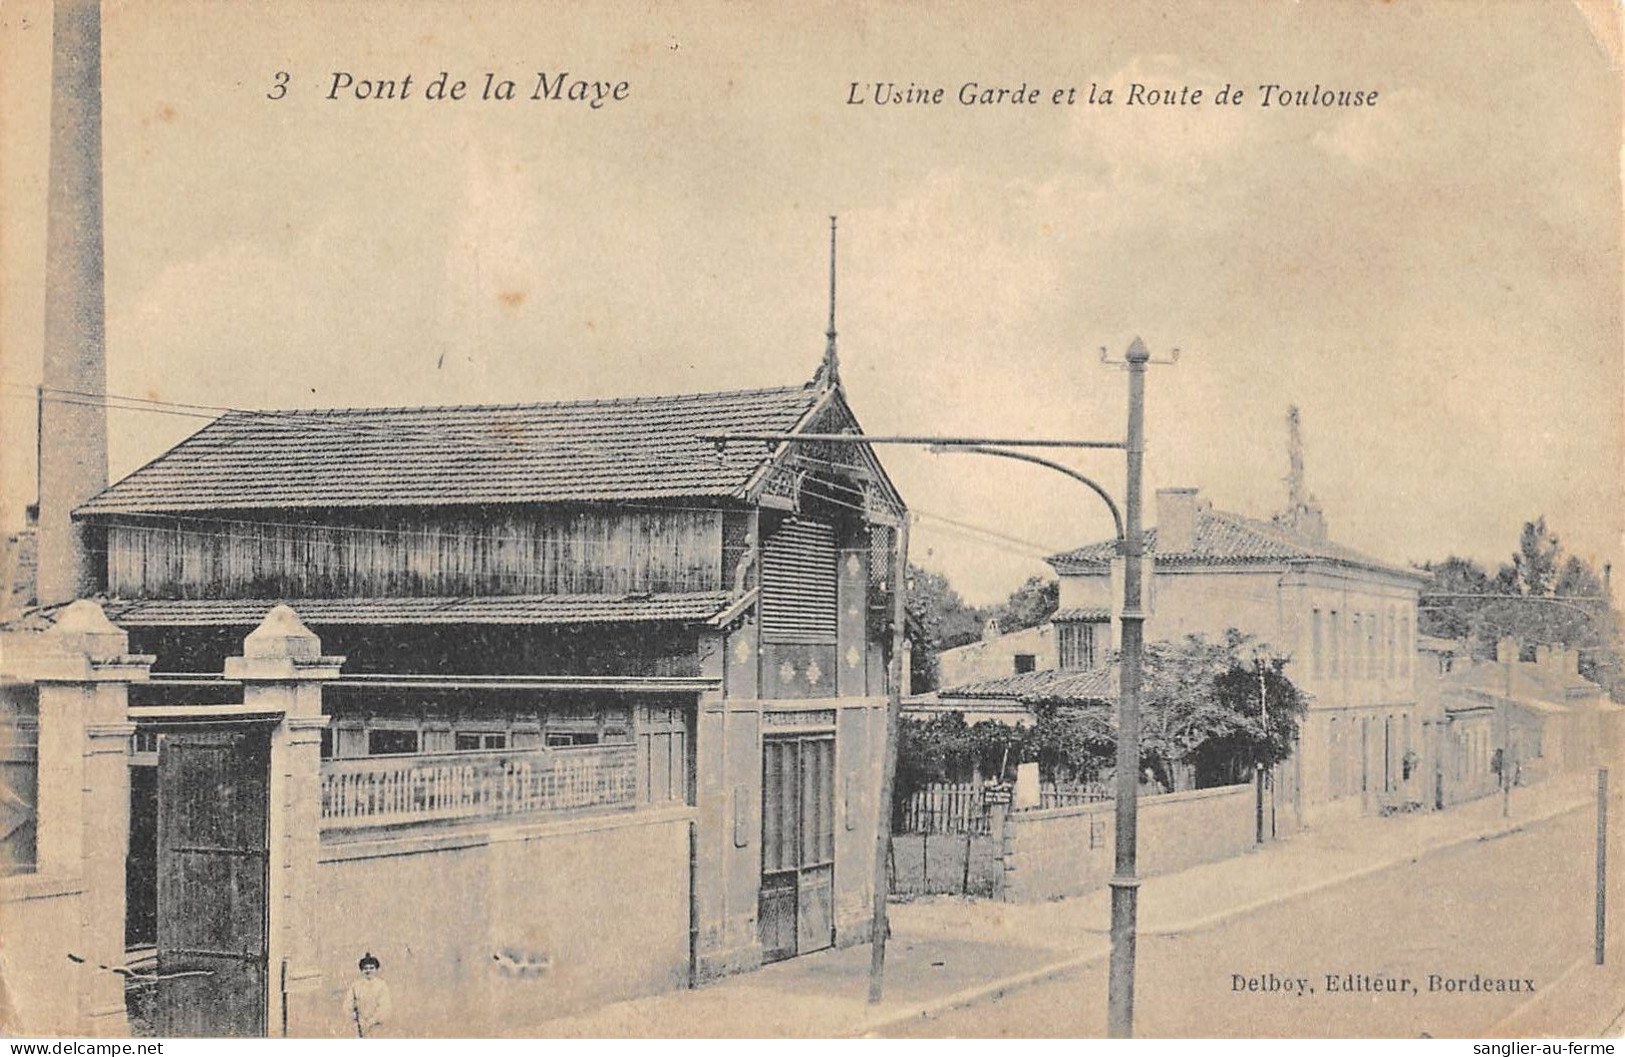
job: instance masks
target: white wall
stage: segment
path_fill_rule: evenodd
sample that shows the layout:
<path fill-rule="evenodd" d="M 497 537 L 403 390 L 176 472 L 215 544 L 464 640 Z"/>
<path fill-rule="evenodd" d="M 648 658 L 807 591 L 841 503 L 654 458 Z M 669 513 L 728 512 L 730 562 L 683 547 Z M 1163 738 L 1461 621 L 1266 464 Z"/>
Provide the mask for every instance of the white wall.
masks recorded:
<path fill-rule="evenodd" d="M 1053 625 L 1047 623 L 1036 627 L 1007 632 L 938 654 L 939 678 L 938 685 L 943 688 L 953 688 L 971 683 L 1015 674 L 1015 658 L 1017 654 L 1029 654 L 1035 657 L 1035 670 L 1055 669 L 1058 665 L 1054 644 Z"/>

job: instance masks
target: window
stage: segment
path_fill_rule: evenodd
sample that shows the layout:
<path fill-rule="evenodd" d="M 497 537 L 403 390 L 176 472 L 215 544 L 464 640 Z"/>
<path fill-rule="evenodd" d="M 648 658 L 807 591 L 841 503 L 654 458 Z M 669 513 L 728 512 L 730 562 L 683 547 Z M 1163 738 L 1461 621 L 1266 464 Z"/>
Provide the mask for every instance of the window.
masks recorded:
<path fill-rule="evenodd" d="M 1408 615 L 1400 617 L 1399 644 L 1399 656 L 1400 676 L 1409 677 L 1411 673 L 1411 656 L 1414 651 L 1414 647 L 1411 641 L 1410 626 L 1410 619 Z"/>
<path fill-rule="evenodd" d="M 1377 615 L 1369 612 L 1366 616 L 1366 669 L 1365 673 L 1367 678 L 1376 678 L 1380 673 L 1378 653 Z"/>
<path fill-rule="evenodd" d="M 606 744 L 629 744 L 632 740 L 631 728 L 633 717 L 630 706 L 600 704 L 583 699 L 566 703 L 546 713 L 543 718 L 544 742 L 548 747 L 561 747 Z"/>
<path fill-rule="evenodd" d="M 1328 791 L 1330 799 L 1336 799 L 1344 795 L 1345 770 L 1343 756 L 1342 729 L 1336 717 L 1331 717 L 1328 722 Z"/>
<path fill-rule="evenodd" d="M 647 803 L 675 802 L 692 803 L 689 723 L 686 711 L 678 706 L 654 705 L 640 705 L 637 720 L 637 769 L 642 800 Z"/>
<path fill-rule="evenodd" d="M 414 729 L 398 729 L 374 728 L 367 731 L 367 755 L 381 755 L 414 754 L 419 752 L 419 732 Z"/>
<path fill-rule="evenodd" d="M 1096 623 L 1064 622 L 1056 624 L 1059 668 L 1067 671 L 1097 667 Z"/>
<path fill-rule="evenodd" d="M 835 644 L 838 618 L 836 537 L 833 526 L 809 520 L 791 518 L 765 539 L 761 557 L 761 633 L 764 642 L 798 644 Z"/>
<path fill-rule="evenodd" d="M 1362 633 L 1362 616 L 1359 612 L 1351 615 L 1351 638 L 1349 654 L 1349 675 L 1353 678 L 1360 678 L 1362 674 L 1361 656 L 1364 644 L 1364 639 Z"/>
<path fill-rule="evenodd" d="M 1335 676 L 1339 675 L 1342 646 L 1342 637 L 1343 633 L 1340 612 L 1333 609 L 1330 613 L 1330 646 L 1328 662 L 1328 670 L 1330 675 Z"/>
<path fill-rule="evenodd" d="M 508 735 L 504 732 L 458 732 L 455 736 L 455 747 L 457 751 L 485 751 L 502 750 L 508 748 Z"/>
<path fill-rule="evenodd" d="M 1395 613 L 1394 607 L 1390 606 L 1387 612 L 1387 617 L 1385 625 L 1385 653 L 1384 670 L 1387 677 L 1391 678 L 1396 674 L 1397 668 Z"/>
<path fill-rule="evenodd" d="M 1312 674 L 1318 678 L 1322 673 L 1322 614 L 1320 608 L 1312 609 L 1311 631 L 1312 645 L 1311 643 Z"/>
<path fill-rule="evenodd" d="M 1016 654 L 1014 657 L 1014 673 L 1019 674 L 1032 672 L 1036 670 L 1036 656 L 1033 654 Z"/>

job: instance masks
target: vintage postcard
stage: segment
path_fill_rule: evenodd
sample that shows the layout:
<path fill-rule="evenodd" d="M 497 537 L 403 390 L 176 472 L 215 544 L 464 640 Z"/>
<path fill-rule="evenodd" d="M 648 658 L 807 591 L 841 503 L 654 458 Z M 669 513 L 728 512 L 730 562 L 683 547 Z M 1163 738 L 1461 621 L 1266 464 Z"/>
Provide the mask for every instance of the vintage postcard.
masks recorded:
<path fill-rule="evenodd" d="M 1625 958 L 1625 652 L 1613 577 L 1624 552 L 1620 7 L 1609 0 L 838 2 L 799 5 L 23 0 L 0 7 L 0 528 L 0 1031 L 30 1038 L 678 1037 L 1589 1038 L 1620 1032 Z"/>

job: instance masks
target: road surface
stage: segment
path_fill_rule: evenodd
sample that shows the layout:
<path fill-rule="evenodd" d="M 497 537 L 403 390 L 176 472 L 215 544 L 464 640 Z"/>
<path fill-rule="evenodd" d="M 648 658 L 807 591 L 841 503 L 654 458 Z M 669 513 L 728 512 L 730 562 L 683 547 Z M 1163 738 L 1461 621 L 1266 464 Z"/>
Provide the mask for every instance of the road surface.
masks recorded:
<path fill-rule="evenodd" d="M 1593 950 L 1596 822 L 1590 811 L 1576 811 L 1510 834 L 1442 852 L 1193 933 L 1140 939 L 1136 995 L 1136 1035 L 1143 1037 L 1437 1037 L 1484 1033 Z M 1105 1034 L 1106 974 L 1104 961 L 976 1005 L 899 1026 L 887 1034 L 922 1037 L 1099 1037 Z M 1625 915 L 1625 862 L 1617 862 L 1610 883 L 1610 908 Z"/>

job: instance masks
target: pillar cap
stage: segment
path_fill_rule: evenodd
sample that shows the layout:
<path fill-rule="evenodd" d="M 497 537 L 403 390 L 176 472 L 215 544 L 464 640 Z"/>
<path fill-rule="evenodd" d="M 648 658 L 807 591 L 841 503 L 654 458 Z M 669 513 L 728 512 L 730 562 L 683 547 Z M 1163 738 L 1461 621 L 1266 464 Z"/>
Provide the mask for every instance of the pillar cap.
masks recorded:
<path fill-rule="evenodd" d="M 321 645 L 319 637 L 304 624 L 290 606 L 279 604 L 271 609 L 259 626 L 245 638 L 243 657 L 251 659 L 288 659 L 300 661 L 314 661 L 321 657 Z"/>
<path fill-rule="evenodd" d="M 57 649 L 83 654 L 92 661 L 111 661 L 124 657 L 128 649 L 128 634 L 109 620 L 101 606 L 93 600 L 81 599 L 69 604 L 59 612 L 53 625 L 46 633 Z"/>

